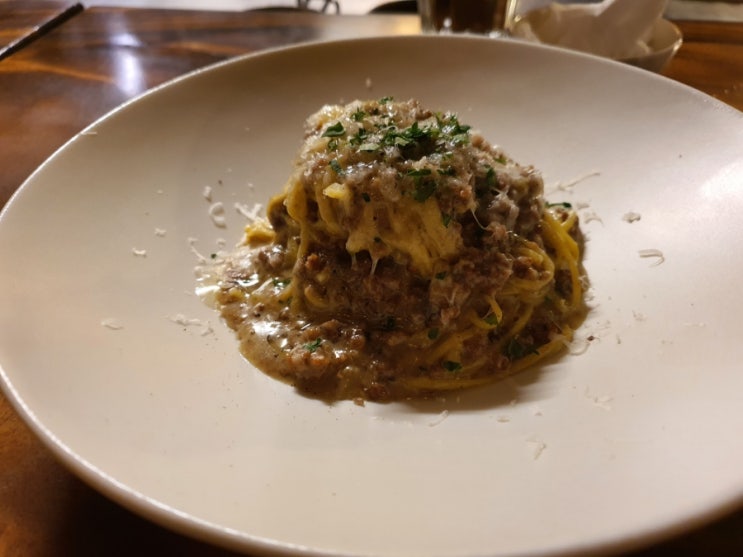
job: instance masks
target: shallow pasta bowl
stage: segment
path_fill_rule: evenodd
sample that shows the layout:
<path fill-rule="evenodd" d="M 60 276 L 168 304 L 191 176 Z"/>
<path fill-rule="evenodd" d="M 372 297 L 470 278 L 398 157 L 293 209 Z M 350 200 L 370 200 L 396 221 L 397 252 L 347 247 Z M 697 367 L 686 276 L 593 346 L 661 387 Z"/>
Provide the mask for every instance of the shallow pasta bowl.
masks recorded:
<path fill-rule="evenodd" d="M 740 323 L 743 301 L 736 296 L 741 246 L 741 114 L 698 92 L 636 68 L 542 46 L 470 37 L 401 37 L 303 45 L 241 58 L 181 78 L 119 108 L 73 139 L 30 177 L 0 215 L 0 377 L 5 394 L 48 448 L 75 473 L 115 501 L 163 525 L 222 546 L 261 555 L 437 556 L 532 555 L 618 551 L 649 543 L 716 517 L 740 504 L 743 493 L 743 425 Z M 239 242 L 245 218 L 240 209 L 264 202 L 282 187 L 301 139 L 304 118 L 324 103 L 388 96 L 418 98 L 427 106 L 453 110 L 518 161 L 543 170 L 549 199 L 578 206 L 588 239 L 585 265 L 591 280 L 592 309 L 570 353 L 497 384 L 426 401 L 381 404 L 325 403 L 302 397 L 244 362 L 233 335 L 195 295 L 194 267 L 216 249 Z M 225 209 L 223 227 L 212 218 L 216 201 Z"/>

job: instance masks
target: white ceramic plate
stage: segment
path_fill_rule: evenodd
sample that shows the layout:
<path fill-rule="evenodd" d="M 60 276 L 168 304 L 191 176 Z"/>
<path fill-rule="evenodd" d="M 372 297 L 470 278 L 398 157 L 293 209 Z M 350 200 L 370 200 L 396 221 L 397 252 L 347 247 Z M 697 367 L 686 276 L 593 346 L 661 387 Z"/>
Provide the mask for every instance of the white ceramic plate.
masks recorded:
<path fill-rule="evenodd" d="M 538 46 L 473 38 L 406 37 L 308 45 L 240 59 L 179 79 L 113 112 L 67 144 L 29 179 L 3 212 L 0 227 L 0 362 L 5 392 L 41 438 L 73 471 L 119 503 L 166 526 L 225 546 L 256 553 L 427 557 L 554 553 L 626 549 L 656 540 L 732 509 L 743 496 L 743 414 L 741 257 L 743 250 L 743 120 L 741 114 L 681 85 L 624 65 Z M 428 402 L 381 405 L 325 404 L 299 396 L 289 387 L 268 378 L 243 361 L 231 332 L 194 295 L 195 249 L 208 256 L 223 238 L 230 247 L 240 239 L 243 219 L 233 205 L 261 203 L 282 187 L 301 138 L 304 118 L 325 103 L 386 96 L 417 97 L 432 108 L 453 109 L 519 160 L 543 169 L 551 200 L 577 204 L 589 239 L 586 265 L 591 278 L 594 308 L 578 336 L 594 338 L 587 350 L 493 386 Z M 208 214 L 205 188 L 226 207 L 227 228 L 216 228 Z M 660 250 L 665 258 L 639 256 L 646 249 Z M 628 212 L 642 217 L 628 223 Z"/>

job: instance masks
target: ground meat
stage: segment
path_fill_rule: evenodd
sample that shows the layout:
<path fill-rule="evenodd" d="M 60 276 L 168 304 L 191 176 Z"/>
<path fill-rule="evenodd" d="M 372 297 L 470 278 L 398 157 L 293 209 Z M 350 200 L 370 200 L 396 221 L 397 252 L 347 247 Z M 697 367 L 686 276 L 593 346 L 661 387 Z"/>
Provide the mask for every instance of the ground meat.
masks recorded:
<path fill-rule="evenodd" d="M 305 141 L 285 190 L 268 203 L 268 225 L 254 234 L 246 233 L 247 245 L 218 264 L 219 292 L 216 299 L 228 324 L 238 332 L 244 354 L 260 368 L 311 395 L 330 399 L 387 400 L 416 396 L 499 376 L 514 363 L 560 335 L 566 318 L 548 302 L 549 296 L 569 300 L 575 279 L 569 270 L 544 266 L 547 250 L 542 233 L 544 207 L 542 179 L 533 168 L 519 165 L 450 113 L 429 111 L 414 100 L 395 102 L 385 99 L 325 107 L 307 120 Z M 522 314 L 532 316 L 522 329 L 510 334 Z M 572 213 L 566 207 L 554 213 L 563 223 Z M 582 241 L 577 225 L 570 230 L 572 237 Z"/>

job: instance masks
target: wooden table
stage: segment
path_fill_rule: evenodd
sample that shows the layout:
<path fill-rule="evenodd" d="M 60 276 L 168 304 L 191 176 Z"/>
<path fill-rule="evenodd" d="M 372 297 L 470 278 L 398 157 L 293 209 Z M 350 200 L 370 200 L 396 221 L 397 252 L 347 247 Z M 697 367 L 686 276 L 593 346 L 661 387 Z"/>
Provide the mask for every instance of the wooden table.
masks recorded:
<path fill-rule="evenodd" d="M 417 33 L 417 17 L 404 15 L 336 16 L 289 12 L 220 13 L 153 10 L 88 9 L 58 20 L 74 2 L 28 2 L 0 0 L 0 48 L 43 25 L 44 33 L 0 61 L 0 208 L 33 170 L 75 133 L 125 100 L 185 72 L 240 54 L 297 42 L 383 34 Z M 170 532 L 127 512 L 104 498 L 61 467 L 18 417 L 7 401 L 0 395 L 0 556 L 118 555 L 163 554 L 199 556 L 222 556 L 231 554 Z M 743 110 L 743 23 L 679 22 L 687 40 L 664 74 Z M 743 509 L 700 530 L 637 553 L 634 557 L 743 555 Z M 136 73 L 121 71 L 126 66 L 139 68 Z"/>

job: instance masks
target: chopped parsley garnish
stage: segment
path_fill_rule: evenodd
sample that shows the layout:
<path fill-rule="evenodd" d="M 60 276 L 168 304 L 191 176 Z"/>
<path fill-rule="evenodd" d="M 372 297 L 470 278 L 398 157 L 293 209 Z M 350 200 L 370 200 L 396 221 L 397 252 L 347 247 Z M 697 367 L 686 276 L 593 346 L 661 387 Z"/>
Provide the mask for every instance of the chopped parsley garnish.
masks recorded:
<path fill-rule="evenodd" d="M 275 277 L 272 279 L 272 283 L 274 287 L 278 287 L 282 288 L 286 286 L 291 283 L 291 278 L 281 278 Z"/>
<path fill-rule="evenodd" d="M 379 104 L 386 104 L 392 101 L 394 97 L 390 96 L 384 96 L 379 100 Z"/>
<path fill-rule="evenodd" d="M 304 347 L 308 352 L 313 353 L 317 350 L 322 343 L 323 342 L 322 338 L 318 338 L 313 341 L 304 345 Z"/>
<path fill-rule="evenodd" d="M 449 225 L 452 219 L 452 215 L 442 213 L 442 222 L 443 226 L 448 228 Z"/>
<path fill-rule="evenodd" d="M 469 141 L 469 135 L 466 133 L 461 133 L 452 136 L 452 142 L 456 145 L 464 145 L 468 143 Z"/>
<path fill-rule="evenodd" d="M 379 150 L 381 145 L 378 141 L 372 140 L 368 140 L 370 136 L 370 132 L 363 127 L 358 130 L 356 134 L 349 138 L 349 143 L 352 145 L 357 146 L 359 151 L 366 152 L 373 152 Z"/>
<path fill-rule="evenodd" d="M 416 120 L 410 127 L 403 131 L 404 135 L 411 140 L 415 141 L 419 141 L 430 137 L 434 134 L 431 128 L 421 128 Z"/>
<path fill-rule="evenodd" d="M 496 175 L 495 171 L 491 166 L 487 166 L 487 170 L 485 178 L 488 187 L 495 187 L 497 184 Z"/>
<path fill-rule="evenodd" d="M 438 114 L 429 119 L 414 122 L 408 127 L 399 127 L 392 116 L 383 114 L 374 107 L 367 112 L 359 108 L 351 114 L 351 119 L 360 123 L 358 130 L 351 135 L 340 120 L 325 129 L 321 136 L 331 138 L 328 144 L 328 150 L 334 151 L 339 149 L 344 138 L 360 152 L 373 153 L 387 153 L 386 148 L 390 147 L 399 149 L 404 159 L 419 160 L 426 156 L 436 153 L 444 158 L 452 153 L 448 149 L 469 142 L 470 126 L 460 124 L 456 116 L 451 114 Z M 455 176 L 457 171 L 450 164 L 437 170 L 440 176 Z M 378 103 L 382 105 L 392 101 L 393 97 L 383 97 Z M 369 121 L 363 120 L 368 116 L 377 118 Z"/>
<path fill-rule="evenodd" d="M 432 328 L 428 331 L 427 335 L 430 340 L 435 340 L 439 335 L 439 329 L 437 328 Z"/>
<path fill-rule="evenodd" d="M 546 205 L 548 207 L 561 207 L 566 209 L 570 209 L 572 208 L 572 204 L 568 202 L 559 202 L 553 203 L 547 202 Z"/>
<path fill-rule="evenodd" d="M 412 156 L 407 158 L 418 158 L 426 153 L 421 153 L 414 157 L 416 151 L 421 151 L 432 152 L 435 147 L 432 141 L 438 137 L 438 131 L 431 126 L 421 127 L 418 122 L 414 122 L 410 127 L 401 129 L 393 124 L 389 124 L 382 126 L 378 126 L 378 132 L 379 136 L 378 143 L 383 146 L 388 146 L 397 147 L 401 149 L 410 149 L 412 152 L 404 154 Z"/>
<path fill-rule="evenodd" d="M 431 169 L 427 168 L 422 168 L 420 169 L 416 169 L 410 170 L 405 174 L 408 176 L 415 177 L 413 178 L 418 178 L 431 175 Z"/>
<path fill-rule="evenodd" d="M 338 122 L 333 125 L 328 127 L 322 135 L 322 137 L 342 137 L 345 133 L 345 129 L 341 122 Z"/>
<path fill-rule="evenodd" d="M 435 278 L 439 280 L 443 280 L 447 276 L 447 272 L 443 271 L 435 274 Z"/>
<path fill-rule="evenodd" d="M 490 325 L 497 326 L 499 322 L 498 317 L 494 314 L 488 314 L 484 319 L 485 322 Z"/>
<path fill-rule="evenodd" d="M 354 135 L 350 137 L 349 142 L 352 145 L 359 145 L 364 143 L 370 133 L 364 128 L 362 126 Z"/>
<path fill-rule="evenodd" d="M 434 179 L 428 179 L 432 173 L 431 169 L 427 168 L 409 170 L 405 175 L 414 179 L 414 188 L 413 197 L 416 201 L 425 202 L 436 191 L 437 185 Z"/>
<path fill-rule="evenodd" d="M 369 194 L 365 192 L 363 192 L 362 195 L 362 199 L 367 203 L 371 202 L 371 198 Z"/>
<path fill-rule="evenodd" d="M 419 202 L 425 202 L 428 198 L 432 196 L 436 189 L 436 183 L 432 180 L 426 180 L 418 182 L 415 186 L 415 190 L 413 194 L 414 199 Z"/>
<path fill-rule="evenodd" d="M 531 354 L 538 354 L 538 351 L 534 345 L 526 345 L 514 338 L 510 341 L 506 347 L 506 355 L 512 360 L 517 360 Z"/>
<path fill-rule="evenodd" d="M 469 142 L 469 132 L 471 128 L 469 125 L 464 125 L 460 123 L 455 115 L 451 114 L 445 117 L 441 115 L 436 116 L 440 133 L 450 140 L 456 145 L 462 145 Z"/>
<path fill-rule="evenodd" d="M 459 362 L 449 360 L 445 360 L 442 364 L 442 365 L 446 371 L 451 372 L 456 372 L 462 369 L 462 364 Z"/>
<path fill-rule="evenodd" d="M 336 172 L 336 174 L 342 175 L 343 173 L 343 169 L 335 158 L 328 163 L 331 168 Z"/>

